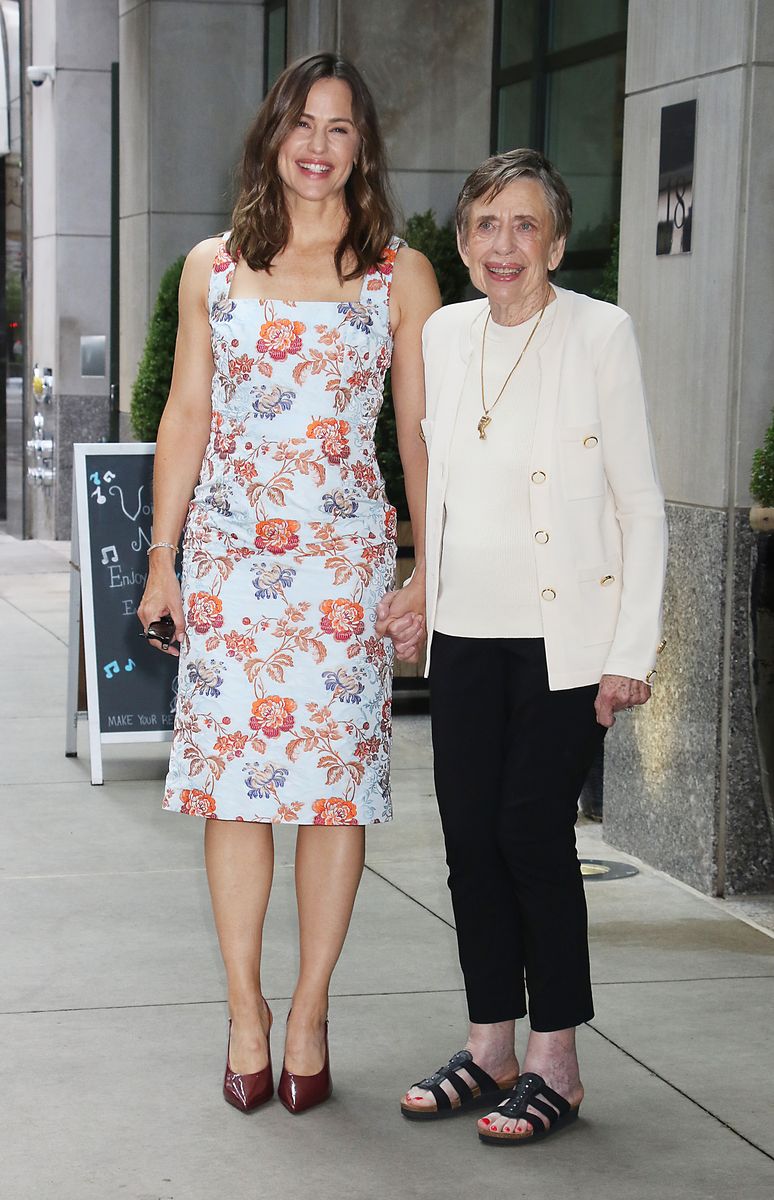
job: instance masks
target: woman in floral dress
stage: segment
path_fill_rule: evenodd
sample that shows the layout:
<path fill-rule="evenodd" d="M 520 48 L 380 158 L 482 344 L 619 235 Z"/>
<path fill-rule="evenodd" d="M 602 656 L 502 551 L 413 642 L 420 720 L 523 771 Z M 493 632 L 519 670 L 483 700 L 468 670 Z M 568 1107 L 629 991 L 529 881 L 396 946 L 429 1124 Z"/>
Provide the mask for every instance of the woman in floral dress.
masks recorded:
<path fill-rule="evenodd" d="M 363 865 L 365 825 L 391 819 L 389 780 L 391 661 L 389 645 L 375 633 L 376 605 L 391 585 L 395 558 L 396 511 L 388 504 L 374 450 L 374 429 L 390 364 L 400 447 L 419 567 L 392 614 L 413 612 L 419 629 L 424 609 L 422 562 L 426 457 L 419 424 L 424 411 L 421 329 L 441 301 L 429 262 L 393 236 L 383 151 L 372 99 L 355 68 L 332 55 L 317 55 L 288 68 L 271 90 L 247 136 L 232 232 L 197 245 L 187 258 L 181 282 L 179 331 L 172 386 L 158 435 L 154 484 L 155 512 L 148 584 L 139 612 L 144 628 L 167 613 L 174 620 L 180 658 L 178 707 L 164 807 L 205 817 L 205 856 L 214 913 L 227 976 L 231 1027 L 224 1095 L 240 1109 L 256 1107 L 273 1093 L 268 1044 L 271 1016 L 260 985 L 262 928 L 273 876 L 273 823 L 297 824 L 296 877 L 300 932 L 300 970 L 288 1021 L 280 1099 L 296 1112 L 330 1095 L 326 1034 L 329 981 L 344 941 Z M 174 574 L 175 547 L 185 525 L 182 589 Z"/>

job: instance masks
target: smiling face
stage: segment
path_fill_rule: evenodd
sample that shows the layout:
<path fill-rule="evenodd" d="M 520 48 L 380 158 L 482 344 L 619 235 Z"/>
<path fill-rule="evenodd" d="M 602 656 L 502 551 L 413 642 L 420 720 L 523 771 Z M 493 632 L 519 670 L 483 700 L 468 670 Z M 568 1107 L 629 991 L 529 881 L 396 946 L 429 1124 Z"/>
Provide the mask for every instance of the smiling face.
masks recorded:
<path fill-rule="evenodd" d="M 307 95 L 303 111 L 295 128 L 283 142 L 278 155 L 278 171 L 286 189 L 300 198 L 313 201 L 325 200 L 342 191 L 350 175 L 360 147 L 360 139 L 352 116 L 352 95 L 349 85 L 341 79 L 327 78 L 314 83 Z"/>
<path fill-rule="evenodd" d="M 539 309 L 545 296 L 549 271 L 558 267 L 564 251 L 565 237 L 555 238 L 553 215 L 547 203 L 542 185 L 533 177 L 515 179 L 494 197 L 483 197 L 473 201 L 468 213 L 465 238 L 459 238 L 459 250 L 475 286 L 489 298 L 495 321 L 499 311 L 514 309 L 518 312 Z"/>

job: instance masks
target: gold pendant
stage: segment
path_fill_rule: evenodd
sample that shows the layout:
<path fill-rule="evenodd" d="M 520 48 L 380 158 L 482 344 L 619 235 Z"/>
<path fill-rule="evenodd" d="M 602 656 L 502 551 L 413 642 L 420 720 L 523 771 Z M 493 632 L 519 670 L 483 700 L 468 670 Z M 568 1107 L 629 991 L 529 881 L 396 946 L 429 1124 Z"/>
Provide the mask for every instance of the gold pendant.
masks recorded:
<path fill-rule="evenodd" d="M 480 439 L 485 441 L 486 437 L 486 430 L 491 422 L 491 417 L 485 414 L 481 418 L 477 425 Z"/>

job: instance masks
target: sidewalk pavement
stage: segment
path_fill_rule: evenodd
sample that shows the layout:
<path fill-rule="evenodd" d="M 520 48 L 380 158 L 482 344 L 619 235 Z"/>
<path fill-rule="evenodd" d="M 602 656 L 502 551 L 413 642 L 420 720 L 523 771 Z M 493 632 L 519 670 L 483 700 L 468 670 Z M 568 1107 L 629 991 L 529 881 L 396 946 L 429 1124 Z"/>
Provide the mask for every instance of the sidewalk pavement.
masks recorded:
<path fill-rule="evenodd" d="M 316 1112 L 294 1119 L 276 1102 L 247 1117 L 226 1106 L 220 1094 L 226 1036 L 225 989 L 201 861 L 202 822 L 160 811 L 166 746 L 107 747 L 105 786 L 90 787 L 85 727 L 76 760 L 64 758 L 68 572 L 66 544 L 18 543 L 0 535 L 0 644 L 3 838 L 0 1039 L 3 1087 L 0 1193 L 6 1200 L 188 1200 L 388 1197 L 526 1197 L 547 1200 L 569 1193 L 620 1200 L 765 1200 L 774 1196 L 774 938 L 646 867 L 632 879 L 587 883 L 597 1015 L 578 1035 L 586 1095 L 580 1123 L 544 1143 L 499 1154 L 477 1142 L 474 1116 L 429 1126 L 407 1123 L 397 1112 L 401 1091 L 446 1060 L 464 1040 L 465 1016 L 433 789 L 427 720 L 411 716 L 396 719 L 393 775 L 397 820 L 368 834 L 368 864 L 348 941 L 334 980 L 330 1022 L 335 1099 Z M 278 865 L 266 933 L 264 978 L 275 1015 L 274 1057 L 277 1068 L 296 958 L 291 830 L 278 830 Z M 579 841 L 583 857 L 626 859 L 603 844 L 597 826 L 580 824 Z"/>

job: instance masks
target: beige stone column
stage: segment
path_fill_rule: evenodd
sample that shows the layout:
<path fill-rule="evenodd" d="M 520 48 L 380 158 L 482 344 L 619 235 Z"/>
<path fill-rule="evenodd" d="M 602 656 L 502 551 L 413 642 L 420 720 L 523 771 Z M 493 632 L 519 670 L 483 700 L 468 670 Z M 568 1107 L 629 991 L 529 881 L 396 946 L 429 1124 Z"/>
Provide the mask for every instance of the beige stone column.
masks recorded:
<path fill-rule="evenodd" d="M 31 205 L 27 253 L 31 280 L 31 323 L 27 332 L 30 361 L 53 371 L 53 402 L 38 409 L 44 419 L 43 438 L 53 440 L 52 479 L 32 484 L 25 477 L 26 501 L 25 535 L 36 537 L 70 537 L 72 442 L 103 438 L 107 432 L 109 383 L 107 372 L 103 377 L 82 375 L 81 336 L 105 337 L 106 364 L 109 360 L 110 270 L 110 69 L 117 55 L 117 20 L 114 5 L 96 0 L 33 0 L 28 16 L 27 64 L 54 66 L 54 75 L 36 88 L 25 78 L 31 140 L 23 149 L 34 186 L 26 192 Z M 29 387 L 25 402 L 26 438 L 34 436 L 33 414 L 36 410 Z M 36 457 L 27 453 L 26 465 L 36 467 Z"/>
<path fill-rule="evenodd" d="M 631 0 L 629 14 L 621 232 L 620 304 L 633 315 L 639 336 L 670 523 L 671 553 L 665 615 L 667 646 L 660 660 L 656 694 L 645 712 L 621 717 L 606 752 L 605 825 L 607 839 L 707 892 L 765 889 L 774 879 L 774 844 L 758 755 L 751 698 L 750 581 L 754 544 L 749 527 L 749 479 L 753 449 L 762 442 L 771 411 L 771 314 L 774 307 L 774 142 L 774 7 L 764 0 Z M 661 107 L 692 99 L 698 101 L 690 254 L 655 256 Z"/>
<path fill-rule="evenodd" d="M 169 264 L 199 241 L 226 228 L 233 201 L 233 174 L 239 159 L 244 133 L 262 98 L 263 70 L 263 3 L 254 0 L 119 0 L 119 35 L 121 70 L 120 265 L 121 285 L 120 401 L 123 436 L 129 436 L 128 417 L 132 386 L 161 276 Z"/>

